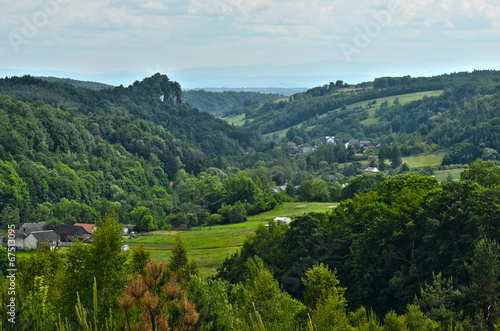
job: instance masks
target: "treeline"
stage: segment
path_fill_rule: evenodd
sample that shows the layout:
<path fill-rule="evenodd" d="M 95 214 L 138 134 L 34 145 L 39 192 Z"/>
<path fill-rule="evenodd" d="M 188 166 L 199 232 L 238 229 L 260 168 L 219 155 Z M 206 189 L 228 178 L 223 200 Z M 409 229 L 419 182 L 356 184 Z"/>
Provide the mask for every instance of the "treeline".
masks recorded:
<path fill-rule="evenodd" d="M 240 128 L 234 127 L 221 120 L 215 118 L 208 113 L 194 109 L 184 103 L 184 98 L 179 84 L 169 80 L 167 76 L 157 74 L 140 82 L 136 82 L 127 88 L 120 86 L 115 88 L 96 91 L 56 82 L 49 82 L 29 76 L 0 79 L 0 94 L 12 96 L 18 100 L 26 102 L 42 101 L 54 107 L 67 111 L 74 117 L 98 115 L 102 116 L 113 115 L 122 116 L 149 121 L 161 126 L 180 140 L 190 143 L 199 148 L 212 157 L 220 154 L 225 155 L 242 154 L 245 147 L 255 144 L 256 136 Z"/>
<path fill-rule="evenodd" d="M 226 259 L 217 276 L 235 284 L 245 281 L 245 264 L 259 257 L 285 290 L 298 300 L 309 300 L 308 286 L 304 281 L 311 273 L 310 269 L 319 263 L 328 265 L 336 274 L 349 308 L 355 310 L 362 306 L 373 309 L 379 317 L 394 312 L 403 314 L 408 304 L 419 304 L 422 312 L 440 325 L 429 329 L 454 327 L 455 323 L 461 323 L 465 329 L 491 329 L 500 319 L 500 254 L 497 242 L 500 238 L 499 227 L 500 168 L 478 160 L 462 173 L 460 181 L 441 184 L 435 179 L 414 174 L 399 175 L 379 184 L 374 191 L 358 195 L 341 203 L 329 213 L 303 215 L 288 226 L 262 227 L 246 242 L 241 251 Z M 327 291 L 328 287 L 323 284 L 322 290 Z"/>
<path fill-rule="evenodd" d="M 232 109 L 247 106 L 256 106 L 269 101 L 273 101 L 277 99 L 284 98 L 284 96 L 278 94 L 251 92 L 236 92 L 232 91 L 216 92 L 211 92 L 203 90 L 188 90 L 183 93 L 186 102 L 190 104 L 192 107 L 212 113 L 217 113 L 219 114 Z"/>
<path fill-rule="evenodd" d="M 284 195 L 274 195 L 270 193 L 270 189 L 273 185 L 269 171 L 262 167 L 253 170 L 241 171 L 235 174 L 228 173 L 216 168 L 211 168 L 195 177 L 189 176 L 181 171 L 176 177 L 175 181 L 176 207 L 168 218 L 168 223 L 175 227 L 182 225 L 192 226 L 225 224 L 245 222 L 248 215 L 254 215 L 274 208 L 279 202 L 292 200 Z"/>
<path fill-rule="evenodd" d="M 36 77 L 49 82 L 56 82 L 68 84 L 77 87 L 85 88 L 93 90 L 99 90 L 111 88 L 114 88 L 114 86 L 102 83 L 90 81 L 84 81 L 76 80 L 68 78 L 60 78 L 49 76 L 50 77 L 40 76 L 41 77 Z"/>

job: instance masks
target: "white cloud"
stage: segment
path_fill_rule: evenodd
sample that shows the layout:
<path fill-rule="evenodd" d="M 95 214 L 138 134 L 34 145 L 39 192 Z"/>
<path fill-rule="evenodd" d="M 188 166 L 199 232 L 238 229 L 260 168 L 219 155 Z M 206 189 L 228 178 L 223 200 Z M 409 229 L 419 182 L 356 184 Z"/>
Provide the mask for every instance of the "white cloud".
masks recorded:
<path fill-rule="evenodd" d="M 456 55 L 470 43 L 475 43 L 470 52 L 495 55 L 491 50 L 500 48 L 495 42 L 500 36 L 500 2 L 496 0 L 363 0 L 350 1 L 336 0 L 194 0 L 179 1 L 173 0 L 41 0 L 46 4 L 56 1 L 63 3 L 35 37 L 29 39 L 29 48 L 24 48 L 23 61 L 36 61 L 45 55 L 45 63 L 57 66 L 57 60 L 50 60 L 52 54 L 59 52 L 70 62 L 78 56 L 80 63 L 87 60 L 96 62 L 106 56 L 119 58 L 125 68 L 141 58 L 167 59 L 185 67 L 212 63 L 259 63 L 282 59 L 289 54 L 286 61 L 293 62 L 294 57 L 303 61 L 311 57 L 316 60 L 340 58 L 339 43 L 352 43 L 357 34 L 369 28 L 376 28 L 368 46 L 359 55 L 359 59 L 368 59 L 370 55 L 386 54 L 384 58 L 390 61 L 392 55 L 418 57 L 412 46 L 430 54 L 447 41 L 441 52 Z M 38 1 L 24 0 L 0 0 L 3 10 L 0 16 L 0 30 L 5 32 L 1 47 L 0 61 L 4 62 L 15 60 L 6 36 L 10 31 L 20 34 L 26 20 L 32 21 L 35 14 L 43 10 Z M 154 66 L 163 64 L 155 62 L 148 64 Z M 68 54 L 68 47 L 74 52 Z"/>

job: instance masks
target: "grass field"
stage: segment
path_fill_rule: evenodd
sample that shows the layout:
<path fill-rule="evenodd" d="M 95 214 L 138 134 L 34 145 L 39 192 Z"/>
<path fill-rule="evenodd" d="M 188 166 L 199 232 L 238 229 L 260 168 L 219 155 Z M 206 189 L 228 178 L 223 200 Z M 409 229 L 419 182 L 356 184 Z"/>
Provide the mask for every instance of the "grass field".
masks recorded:
<path fill-rule="evenodd" d="M 452 169 L 450 170 L 446 170 L 436 171 L 434 174 L 434 175 L 438 180 L 443 181 L 447 180 L 450 175 L 452 180 L 458 180 L 460 177 L 460 173 L 465 169 Z"/>
<path fill-rule="evenodd" d="M 445 152 L 437 152 L 435 153 L 425 154 L 415 155 L 417 156 L 403 157 L 402 159 L 403 163 L 405 163 L 412 168 L 417 168 L 421 167 L 430 166 L 432 167 L 441 165 L 443 159 L 445 154 Z"/>
<path fill-rule="evenodd" d="M 245 118 L 245 114 L 242 114 L 227 118 L 224 118 L 225 121 L 226 119 L 228 123 L 233 125 L 236 126 L 241 126 L 246 122 Z"/>
<path fill-rule="evenodd" d="M 356 107 L 366 107 L 367 105 L 375 100 L 376 104 L 371 108 L 367 110 L 369 114 L 369 118 L 361 122 L 362 124 L 366 125 L 378 123 L 379 119 L 374 117 L 375 113 L 380 107 L 381 103 L 387 100 L 390 105 L 393 104 L 395 99 L 398 97 L 400 104 L 404 105 L 413 101 L 419 100 L 426 96 L 430 97 L 434 96 L 438 96 L 442 94 L 444 90 L 436 90 L 434 91 L 429 91 L 406 94 L 398 95 L 394 96 L 375 99 L 368 100 L 353 104 L 348 106 L 347 109 L 352 109 Z M 282 130 L 267 134 L 263 135 L 266 138 L 277 135 L 281 138 L 285 137 L 287 131 L 291 128 L 290 127 Z M 328 112 L 324 114 L 319 116 L 320 119 L 326 118 L 331 112 Z M 299 127 L 303 124 L 299 122 L 299 124 L 292 126 L 293 127 Z"/>
<path fill-rule="evenodd" d="M 142 244 L 151 251 L 152 258 L 157 261 L 163 261 L 167 260 L 170 254 L 170 248 L 175 242 L 175 237 L 178 232 L 188 249 L 189 257 L 194 258 L 198 261 L 201 273 L 205 275 L 212 275 L 216 273 L 216 269 L 221 265 L 225 258 L 240 249 L 245 239 L 252 234 L 253 234 L 260 224 L 265 224 L 276 217 L 296 217 L 304 213 L 317 212 L 324 212 L 330 210 L 337 205 L 333 203 L 284 203 L 278 206 L 273 210 L 257 215 L 249 217 L 247 222 L 243 223 L 218 226 L 194 228 L 190 231 L 183 232 L 167 231 L 157 231 L 141 236 L 136 239 L 127 239 L 125 242 L 132 247 Z"/>

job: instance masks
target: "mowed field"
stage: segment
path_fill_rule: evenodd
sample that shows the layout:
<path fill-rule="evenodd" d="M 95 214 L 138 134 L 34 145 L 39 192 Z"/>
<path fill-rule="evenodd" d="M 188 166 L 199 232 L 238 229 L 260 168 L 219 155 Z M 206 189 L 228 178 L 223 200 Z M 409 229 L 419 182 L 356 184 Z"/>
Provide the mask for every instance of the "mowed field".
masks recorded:
<path fill-rule="evenodd" d="M 451 169 L 449 170 L 444 170 L 436 171 L 434 174 L 435 176 L 438 180 L 443 181 L 447 180 L 451 178 L 451 180 L 459 180 L 461 172 L 466 169 Z"/>
<path fill-rule="evenodd" d="M 402 161 L 412 168 L 418 168 L 428 166 L 433 167 L 441 165 L 443 159 L 446 153 L 441 151 L 441 152 L 421 154 L 413 156 L 407 157 L 402 157 Z"/>
<path fill-rule="evenodd" d="M 204 227 L 194 228 L 190 231 L 177 232 L 175 231 L 157 231 L 140 236 L 136 239 L 126 239 L 125 243 L 132 247 L 139 245 L 143 243 L 146 248 L 150 250 L 152 259 L 156 261 L 167 261 L 170 255 L 170 249 L 175 242 L 176 235 L 179 234 L 187 247 L 189 257 L 197 260 L 202 274 L 207 275 L 212 275 L 216 273 L 216 269 L 221 266 L 225 258 L 241 248 L 245 239 L 249 236 L 253 234 L 260 224 L 265 224 L 276 217 L 296 217 L 305 213 L 316 212 L 324 212 L 336 207 L 336 203 L 284 203 L 279 205 L 273 210 L 257 215 L 249 217 L 247 222 L 243 223 L 208 227 Z"/>

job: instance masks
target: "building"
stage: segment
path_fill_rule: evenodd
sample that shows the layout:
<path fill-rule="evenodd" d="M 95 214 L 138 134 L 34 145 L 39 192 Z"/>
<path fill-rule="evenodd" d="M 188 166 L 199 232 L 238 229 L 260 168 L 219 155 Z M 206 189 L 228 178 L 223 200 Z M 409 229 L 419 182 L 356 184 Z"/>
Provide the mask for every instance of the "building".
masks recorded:
<path fill-rule="evenodd" d="M 94 231 L 96 226 L 95 225 L 95 224 L 80 223 L 76 223 L 73 225 L 77 226 L 81 226 L 84 230 L 85 229 L 87 233 L 92 234 L 93 234 Z"/>
<path fill-rule="evenodd" d="M 365 169 L 361 172 L 364 173 L 377 173 L 380 171 L 375 167 L 369 167 Z"/>
<path fill-rule="evenodd" d="M 359 139 L 350 139 L 350 141 L 349 139 L 347 143 L 345 143 L 345 145 L 346 149 L 347 149 L 349 145 L 355 145 L 360 143 Z"/>
<path fill-rule="evenodd" d="M 25 240 L 24 249 L 35 249 L 39 246 L 46 242 L 48 242 L 51 248 L 58 248 L 60 241 L 60 237 L 52 230 L 48 231 L 43 231 L 31 232 Z"/>
<path fill-rule="evenodd" d="M 46 224 L 46 222 L 39 222 L 35 223 L 25 223 L 19 228 L 18 232 L 19 234 L 23 234 L 27 236 L 32 232 L 43 231 L 43 228 Z"/>
<path fill-rule="evenodd" d="M 36 223 L 24 223 L 20 228 L 16 230 L 15 235 L 15 245 L 16 249 L 25 249 L 26 242 L 25 241 L 28 236 L 33 232 L 36 232 L 43 231 L 43 227 L 45 226 L 46 222 L 38 222 Z"/>
<path fill-rule="evenodd" d="M 333 136 L 327 136 L 325 137 L 326 139 L 326 144 L 336 144 L 335 139 L 335 137 Z"/>
<path fill-rule="evenodd" d="M 71 225 L 59 225 L 53 230 L 60 238 L 60 242 L 67 242 L 82 241 L 90 239 L 93 236 L 88 232 L 81 226 Z"/>

